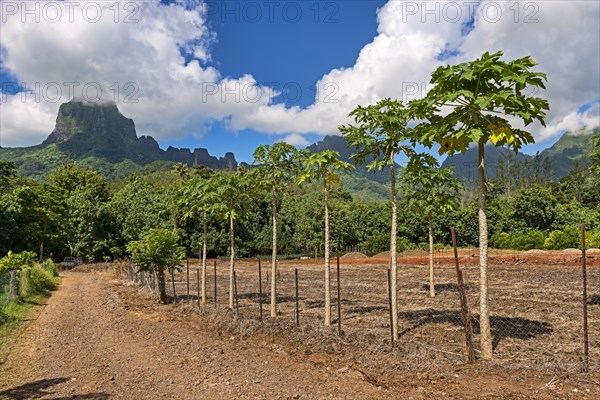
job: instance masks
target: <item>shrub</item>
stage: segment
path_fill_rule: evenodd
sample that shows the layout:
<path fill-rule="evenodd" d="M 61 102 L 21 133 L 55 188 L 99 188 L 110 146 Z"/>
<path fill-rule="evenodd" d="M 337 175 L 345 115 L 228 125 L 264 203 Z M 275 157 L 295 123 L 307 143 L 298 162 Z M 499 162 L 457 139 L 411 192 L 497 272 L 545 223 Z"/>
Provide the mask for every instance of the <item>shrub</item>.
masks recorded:
<path fill-rule="evenodd" d="M 510 249 L 512 244 L 511 243 L 511 237 L 508 233 L 504 232 L 498 232 L 491 236 L 490 241 L 490 246 L 496 249 Z"/>
<path fill-rule="evenodd" d="M 42 268 L 49 272 L 53 277 L 59 277 L 58 272 L 55 264 L 51 259 L 47 259 L 42 262 Z"/>
<path fill-rule="evenodd" d="M 546 249 L 551 249 L 558 250 L 568 248 L 577 248 L 581 247 L 580 227 L 576 226 L 570 226 L 560 230 L 556 230 L 551 232 L 543 244 Z"/>
<path fill-rule="evenodd" d="M 385 251 L 389 251 L 390 245 L 390 234 L 378 234 L 368 238 L 363 247 L 366 254 L 372 256 L 381 252 Z"/>
<path fill-rule="evenodd" d="M 28 275 L 27 284 L 27 290 L 26 288 L 28 294 L 34 294 L 38 293 L 42 294 L 46 293 L 51 290 L 55 289 L 57 284 L 56 279 L 52 274 L 52 273 L 41 266 L 37 265 L 27 271 Z"/>
<path fill-rule="evenodd" d="M 600 230 L 591 230 L 587 232 L 586 233 L 586 247 L 591 248 L 599 248 L 600 246 Z"/>
<path fill-rule="evenodd" d="M 513 235 L 511 242 L 511 248 L 517 250 L 522 250 L 539 249 L 544 247 L 546 236 L 543 232 L 536 230 L 532 230 L 527 232 L 519 234 Z"/>

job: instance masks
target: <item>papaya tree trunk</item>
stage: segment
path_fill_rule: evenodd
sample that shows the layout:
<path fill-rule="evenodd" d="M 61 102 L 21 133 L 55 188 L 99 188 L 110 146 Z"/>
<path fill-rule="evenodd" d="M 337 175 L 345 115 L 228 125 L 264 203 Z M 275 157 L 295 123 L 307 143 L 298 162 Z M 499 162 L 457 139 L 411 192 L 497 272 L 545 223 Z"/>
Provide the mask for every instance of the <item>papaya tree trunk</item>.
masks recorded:
<path fill-rule="evenodd" d="M 176 302 L 177 300 L 176 288 L 175 284 L 174 269 L 169 271 L 171 276 L 172 287 L 173 291 L 173 301 Z"/>
<path fill-rule="evenodd" d="M 166 284 L 165 280 L 164 269 L 163 268 L 159 268 L 157 272 L 158 278 L 158 285 L 160 300 L 163 304 L 167 304 L 168 300 L 166 292 Z"/>
<path fill-rule="evenodd" d="M 390 153 L 390 169 L 391 191 L 392 219 L 391 219 L 390 262 L 391 266 L 391 297 L 392 303 L 391 307 L 392 311 L 392 329 L 394 342 L 397 342 L 399 338 L 398 327 L 398 315 L 397 310 L 398 306 L 397 301 L 397 211 L 396 188 L 396 184 L 394 158 L 395 155 L 393 149 Z"/>
<path fill-rule="evenodd" d="M 484 151 L 484 147 L 485 143 L 483 139 L 478 142 L 478 201 L 480 264 L 480 330 L 481 334 L 480 339 L 482 359 L 492 359 L 493 355 L 492 340 L 490 322 L 490 315 L 488 303 L 488 232 L 485 193 Z"/>
<path fill-rule="evenodd" d="M 277 285 L 277 205 L 275 189 L 273 187 L 272 198 L 272 206 L 273 210 L 272 217 L 272 265 L 271 277 L 272 275 L 271 284 L 271 301 L 270 314 L 273 318 L 277 316 L 277 291 L 276 293 Z"/>
<path fill-rule="evenodd" d="M 229 308 L 233 310 L 234 304 L 234 279 L 235 257 L 235 245 L 234 241 L 235 235 L 235 223 L 233 217 L 234 216 L 230 216 L 230 271 L 229 294 Z"/>
<path fill-rule="evenodd" d="M 327 178 L 325 176 L 324 187 L 324 196 L 325 218 L 325 240 L 324 244 L 325 270 L 325 318 L 324 322 L 325 326 L 331 326 L 331 302 L 330 279 L 330 223 L 329 218 L 328 195 L 328 189 L 326 180 Z"/>
<path fill-rule="evenodd" d="M 435 294 L 434 271 L 434 247 L 433 232 L 432 219 L 432 215 L 430 212 L 428 216 L 429 228 L 429 269 L 430 297 L 435 297 L 436 293 Z"/>
<path fill-rule="evenodd" d="M 202 277 L 201 290 L 202 304 L 206 304 L 207 300 L 206 296 L 207 264 L 207 212 L 208 211 L 204 210 L 203 215 L 203 231 L 202 266 Z"/>

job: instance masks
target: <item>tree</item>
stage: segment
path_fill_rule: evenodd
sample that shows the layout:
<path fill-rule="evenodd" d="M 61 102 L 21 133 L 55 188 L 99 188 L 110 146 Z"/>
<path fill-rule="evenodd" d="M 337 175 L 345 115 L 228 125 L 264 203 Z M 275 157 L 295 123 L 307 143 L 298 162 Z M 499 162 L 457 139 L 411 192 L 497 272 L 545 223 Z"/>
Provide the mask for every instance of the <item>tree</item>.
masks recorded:
<path fill-rule="evenodd" d="M 229 296 L 229 308 L 233 309 L 234 303 L 234 281 L 235 259 L 235 226 L 238 219 L 244 215 L 252 201 L 246 182 L 246 176 L 241 174 L 239 171 L 236 173 L 223 173 L 214 176 L 214 201 L 212 204 L 211 210 L 218 216 L 229 221 L 230 251 L 230 273 Z"/>
<path fill-rule="evenodd" d="M 375 104 L 364 107 L 359 106 L 349 114 L 354 118 L 356 125 L 341 126 L 339 129 L 348 142 L 348 146 L 354 146 L 357 152 L 351 156 L 357 164 L 365 164 L 369 159 L 368 171 L 381 170 L 388 166 L 390 172 L 392 215 L 391 221 L 390 256 L 391 275 L 392 313 L 393 337 L 396 342 L 399 337 L 398 329 L 397 296 L 397 255 L 396 251 L 397 243 L 397 215 L 396 170 L 395 156 L 401 153 L 409 157 L 407 169 L 414 168 L 430 156 L 416 153 L 413 147 L 404 143 L 410 139 L 414 139 L 412 129 L 407 126 L 412 119 L 412 113 L 401 101 L 388 99 L 384 99 Z"/>
<path fill-rule="evenodd" d="M 549 230 L 556 216 L 556 200 L 550 191 L 538 185 L 534 185 L 528 188 L 523 189 L 516 193 L 512 199 L 513 219 L 523 221 L 528 228 L 539 230 Z"/>
<path fill-rule="evenodd" d="M 331 325 L 331 303 L 330 280 L 330 234 L 329 205 L 328 192 L 331 185 L 339 182 L 339 177 L 333 172 L 336 170 L 348 170 L 352 168 L 352 165 L 339 159 L 339 152 L 331 150 L 325 150 L 325 151 L 314 153 L 302 160 L 304 169 L 298 180 L 299 184 L 312 181 L 323 181 L 323 186 L 325 218 L 325 238 L 324 242 L 325 258 L 325 313 L 324 322 L 326 326 Z"/>
<path fill-rule="evenodd" d="M 215 179 L 194 178 L 184 183 L 181 189 L 180 203 L 188 210 L 183 217 L 196 217 L 198 213 L 202 213 L 203 238 L 202 245 L 202 271 L 201 292 L 202 304 L 206 304 L 206 273 L 208 229 L 207 224 L 207 214 L 215 200 Z"/>
<path fill-rule="evenodd" d="M 438 215 L 447 213 L 459 207 L 460 194 L 463 189 L 462 181 L 453 177 L 453 170 L 449 168 L 438 169 L 436 164 L 429 166 L 424 164 L 420 168 L 416 168 L 411 171 L 406 171 L 401 177 L 402 191 L 408 202 L 409 206 L 412 210 L 426 215 L 428 220 L 429 258 L 430 292 L 430 297 L 435 297 L 434 272 L 434 254 L 433 215 Z"/>
<path fill-rule="evenodd" d="M 132 256 L 132 261 L 139 265 L 141 271 L 156 272 L 158 276 L 158 283 L 161 302 L 167 303 L 167 298 L 164 272 L 166 270 L 173 274 L 175 270 L 182 266 L 182 261 L 184 257 L 184 251 L 182 247 L 178 245 L 178 235 L 171 231 L 164 229 L 151 229 L 141 240 L 129 242 L 127 246 L 127 250 Z"/>
<path fill-rule="evenodd" d="M 277 317 L 277 299 L 276 295 L 277 281 L 277 212 L 278 206 L 284 193 L 289 187 L 298 171 L 298 161 L 299 153 L 297 149 L 293 146 L 284 142 L 278 142 L 271 146 L 267 145 L 258 146 L 254 153 L 254 163 L 259 166 L 253 171 L 253 176 L 259 187 L 265 188 L 271 192 L 272 208 L 272 249 L 271 310 L 270 308 L 271 317 Z"/>
<path fill-rule="evenodd" d="M 597 135 L 593 137 L 593 144 L 594 148 L 592 152 L 591 157 L 592 162 L 590 168 L 591 172 L 597 177 L 600 177 L 600 134 Z"/>
<path fill-rule="evenodd" d="M 173 174 L 178 177 L 181 181 L 184 181 L 189 178 L 189 170 L 186 164 L 182 162 L 178 162 L 180 163 L 175 164 L 172 169 Z"/>
<path fill-rule="evenodd" d="M 9 180 L 17 175 L 17 172 L 15 168 L 15 163 L 11 161 L 6 161 L 0 160 L 0 182 L 3 189 L 5 187 L 4 186 L 8 184 Z"/>
<path fill-rule="evenodd" d="M 476 60 L 455 65 L 443 66 L 433 72 L 430 82 L 433 86 L 424 99 L 414 101 L 412 105 L 417 116 L 430 120 L 418 126 L 422 142 L 429 145 L 436 143 L 440 145 L 439 153 L 451 155 L 459 151 L 464 153 L 473 141 L 478 146 L 478 200 L 480 267 L 480 322 L 482 357 L 490 360 L 493 354 L 488 302 L 488 233 L 485 194 L 484 145 L 489 142 L 496 146 L 507 146 L 516 152 L 524 144 L 533 143 L 533 136 L 529 132 L 512 126 L 506 116 L 522 120 L 526 127 L 535 121 L 545 125 L 545 112 L 549 109 L 548 102 L 543 98 L 528 96 L 525 90 L 532 87 L 545 89 L 546 74 L 530 71 L 536 64 L 529 56 L 508 62 L 501 61 L 502 52 L 491 54 L 487 52 Z"/>

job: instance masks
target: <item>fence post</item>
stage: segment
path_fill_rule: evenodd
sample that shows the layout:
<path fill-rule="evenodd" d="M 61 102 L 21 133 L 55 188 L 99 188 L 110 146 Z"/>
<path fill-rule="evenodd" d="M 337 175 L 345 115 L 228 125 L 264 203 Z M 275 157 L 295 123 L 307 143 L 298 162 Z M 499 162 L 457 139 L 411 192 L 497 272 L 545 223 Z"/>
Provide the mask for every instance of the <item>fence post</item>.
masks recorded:
<path fill-rule="evenodd" d="M 11 269 L 10 273 L 9 294 L 9 300 L 14 301 L 17 297 L 17 293 L 18 291 L 17 286 L 16 271 Z"/>
<path fill-rule="evenodd" d="M 475 361 L 472 337 L 472 331 L 471 320 L 463 277 L 462 271 L 460 270 L 455 231 L 454 227 L 450 227 L 454 253 L 455 267 L 456 269 L 462 315 L 464 323 L 466 346 L 465 350 L 468 363 L 472 363 Z"/>
<path fill-rule="evenodd" d="M 583 338 L 584 364 L 583 366 L 584 372 L 588 372 L 589 368 L 589 347 L 588 324 L 587 292 L 587 278 L 586 255 L 585 232 L 585 226 L 583 223 L 581 226 L 582 256 L 582 278 L 583 292 L 582 296 L 583 310 Z"/>
<path fill-rule="evenodd" d="M 259 256 L 258 259 L 258 265 L 259 295 L 259 317 L 262 322 L 263 318 L 263 304 L 262 299 L 263 301 L 262 290 L 262 273 L 261 260 Z"/>
<path fill-rule="evenodd" d="M 300 325 L 299 312 L 299 295 L 298 274 L 298 270 L 296 267 L 295 272 L 295 296 L 296 316 L 296 326 L 298 329 Z"/>
<path fill-rule="evenodd" d="M 200 308 L 201 300 L 201 296 L 200 277 L 200 269 L 197 269 L 197 291 L 198 305 Z"/>
<path fill-rule="evenodd" d="M 186 257 L 186 276 L 187 292 L 187 296 L 188 302 L 190 299 L 190 285 L 189 266 L 189 258 Z"/>
<path fill-rule="evenodd" d="M 171 272 L 172 284 L 174 297 L 174 301 L 176 304 L 178 300 L 177 299 L 176 289 L 175 282 L 175 277 L 174 279 L 175 272 L 173 269 Z"/>
<path fill-rule="evenodd" d="M 336 258 L 337 286 L 337 297 L 338 319 L 338 336 L 341 336 L 342 332 L 341 323 L 341 300 L 340 277 L 340 262 L 339 249 L 340 248 L 336 247 Z"/>
<path fill-rule="evenodd" d="M 390 340 L 391 346 L 393 349 L 394 345 L 394 337 L 393 316 L 392 306 L 391 285 L 391 272 L 389 268 L 387 270 L 387 276 L 388 298 L 389 313 L 390 323 L 390 336 L 391 334 Z"/>
<path fill-rule="evenodd" d="M 217 261 L 215 258 L 214 265 L 214 304 L 215 308 L 218 307 L 217 296 Z"/>

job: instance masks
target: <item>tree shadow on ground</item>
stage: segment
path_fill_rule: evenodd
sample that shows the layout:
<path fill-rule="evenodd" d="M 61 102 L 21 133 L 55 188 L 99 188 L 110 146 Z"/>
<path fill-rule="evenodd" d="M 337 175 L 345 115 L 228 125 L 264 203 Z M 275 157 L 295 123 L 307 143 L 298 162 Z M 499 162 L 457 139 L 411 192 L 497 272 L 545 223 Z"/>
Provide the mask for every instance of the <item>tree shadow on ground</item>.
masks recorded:
<path fill-rule="evenodd" d="M 443 292 L 453 292 L 457 293 L 459 292 L 459 288 L 458 284 L 454 283 L 444 283 L 442 284 L 436 284 L 434 285 L 436 293 Z M 429 292 L 430 288 L 430 284 L 423 284 L 421 288 L 422 291 L 426 291 Z M 467 285 L 464 286 L 467 291 L 470 287 Z"/>
<path fill-rule="evenodd" d="M 360 306 L 352 309 L 351 312 L 353 314 L 357 314 L 361 315 L 364 314 L 368 314 L 372 312 L 379 311 L 389 312 L 389 307 L 385 306 Z"/>
<path fill-rule="evenodd" d="M 306 308 L 310 309 L 315 308 L 322 308 L 326 305 L 325 304 L 324 300 L 310 300 L 306 301 Z M 351 306 L 355 304 L 355 302 L 345 299 L 343 299 L 339 302 L 344 306 Z M 331 302 L 331 303 L 333 307 L 337 307 L 337 301 L 336 299 L 332 297 Z"/>
<path fill-rule="evenodd" d="M 595 295 L 591 296 L 589 300 L 588 299 L 588 304 L 591 305 L 600 305 L 600 295 Z"/>
<path fill-rule="evenodd" d="M 511 317 L 491 316 L 490 321 L 493 340 L 493 348 L 496 349 L 502 339 L 507 338 L 511 338 L 523 340 L 528 340 L 541 335 L 552 333 L 552 327 L 550 323 L 531 320 L 519 317 Z M 456 326 L 464 326 L 462 315 L 459 311 L 454 311 L 426 309 L 425 310 L 402 312 L 398 314 L 401 319 L 415 322 L 415 324 L 401 332 L 400 337 L 422 326 L 429 324 L 435 324 L 450 323 Z M 473 332 L 479 334 L 480 332 L 478 315 L 473 315 L 471 321 Z"/>
<path fill-rule="evenodd" d="M 259 300 L 259 292 L 253 292 L 255 293 L 249 292 L 251 293 L 242 293 L 238 294 L 238 299 L 245 299 L 250 300 L 258 304 Z M 295 296 L 277 296 L 277 304 L 282 303 L 295 302 L 296 299 Z M 263 304 L 270 303 L 271 299 L 270 293 L 263 292 L 262 296 L 262 300 Z M 304 301 L 303 297 L 299 297 L 299 301 Z"/>
<path fill-rule="evenodd" d="M 70 381 L 70 378 L 64 377 L 59 378 L 49 379 L 44 379 L 29 383 L 2 391 L 0 393 L 0 398 L 7 399 L 35 399 L 53 395 L 51 388 L 62 383 Z M 106 393 L 90 393 L 86 394 L 77 394 L 64 397 L 52 397 L 57 400 L 107 400 L 110 396 Z"/>

